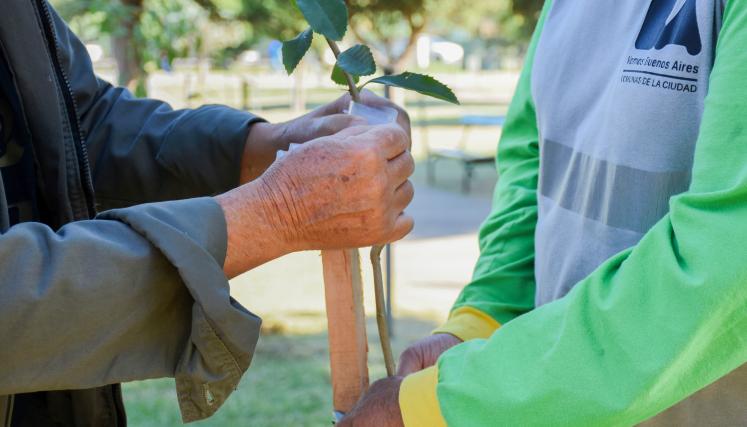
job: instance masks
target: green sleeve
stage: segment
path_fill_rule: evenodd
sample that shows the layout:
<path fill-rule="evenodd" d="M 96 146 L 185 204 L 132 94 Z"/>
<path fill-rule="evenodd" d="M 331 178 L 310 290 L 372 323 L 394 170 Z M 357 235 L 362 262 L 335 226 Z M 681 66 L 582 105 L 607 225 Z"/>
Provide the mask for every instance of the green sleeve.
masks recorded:
<path fill-rule="evenodd" d="M 540 36 L 545 16 L 551 2 L 547 1 L 527 54 L 527 59 L 511 104 L 499 144 L 497 165 L 499 178 L 495 191 L 492 212 L 482 226 L 479 235 L 480 252 L 471 283 L 464 289 L 452 310 L 467 306 L 475 308 L 489 315 L 502 324 L 534 308 L 535 287 L 534 272 L 534 236 L 537 219 L 537 191 L 539 167 L 539 144 L 535 109 L 531 93 L 531 80 L 535 49 Z"/>
<path fill-rule="evenodd" d="M 572 290 L 567 297 L 537 309 L 503 326 L 488 340 L 476 340 L 451 349 L 440 358 L 438 394 L 441 409 L 449 425 L 545 425 L 551 421 L 554 426 L 631 425 L 653 416 L 747 362 L 747 123 L 747 2 L 729 1 L 726 8 L 694 161 L 693 180 L 689 191 L 670 199 L 670 213 L 652 228 L 635 247 L 612 258 Z"/>

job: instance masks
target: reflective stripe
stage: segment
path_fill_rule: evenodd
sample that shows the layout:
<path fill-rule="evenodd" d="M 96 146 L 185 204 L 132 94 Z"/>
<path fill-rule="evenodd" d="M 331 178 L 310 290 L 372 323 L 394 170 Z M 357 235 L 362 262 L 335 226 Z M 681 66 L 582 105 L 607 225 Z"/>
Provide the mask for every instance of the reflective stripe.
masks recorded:
<path fill-rule="evenodd" d="M 646 232 L 669 211 L 669 198 L 688 189 L 691 177 L 691 171 L 652 172 L 597 159 L 554 141 L 544 140 L 541 149 L 541 161 L 540 190 L 542 195 L 551 199 L 561 207 L 613 227 L 642 233 Z"/>

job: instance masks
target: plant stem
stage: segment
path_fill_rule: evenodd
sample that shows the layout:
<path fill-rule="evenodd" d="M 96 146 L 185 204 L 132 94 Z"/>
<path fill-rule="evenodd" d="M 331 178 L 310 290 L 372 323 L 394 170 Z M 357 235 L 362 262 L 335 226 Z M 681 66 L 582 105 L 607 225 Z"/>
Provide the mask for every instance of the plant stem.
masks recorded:
<path fill-rule="evenodd" d="M 383 244 L 372 247 L 370 255 L 371 261 L 373 268 L 376 308 L 376 316 L 379 335 L 387 373 L 387 376 L 391 377 L 395 375 L 396 368 L 392 350 L 386 313 L 381 262 L 381 253 L 384 248 Z"/>
<path fill-rule="evenodd" d="M 360 102 L 360 96 L 358 88 L 352 75 L 341 69 L 345 77 L 348 85 L 349 91 L 354 102 Z M 335 58 L 339 58 L 341 51 L 339 47 L 335 41 L 325 37 L 328 44 L 334 54 Z"/>

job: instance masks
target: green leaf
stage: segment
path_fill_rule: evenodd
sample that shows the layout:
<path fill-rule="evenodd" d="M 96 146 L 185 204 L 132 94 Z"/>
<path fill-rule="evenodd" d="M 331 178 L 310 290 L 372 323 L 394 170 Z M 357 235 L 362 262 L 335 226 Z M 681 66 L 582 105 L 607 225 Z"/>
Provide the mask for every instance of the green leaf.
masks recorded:
<path fill-rule="evenodd" d="M 370 49 L 366 46 L 359 44 L 341 53 L 337 61 L 337 66 L 352 75 L 359 76 L 367 76 L 375 73 L 376 69 L 376 64 Z"/>
<path fill-rule="evenodd" d="M 313 30 L 318 33 L 323 35 L 328 38 L 337 41 L 341 41 L 347 31 L 348 21 L 348 10 L 346 5 L 343 0 L 296 0 L 296 4 Z"/>
<path fill-rule="evenodd" d="M 364 86 L 370 83 L 376 83 L 391 86 L 398 87 L 409 90 L 415 91 L 424 95 L 455 104 L 461 104 L 451 89 L 447 86 L 430 76 L 407 72 L 398 75 L 384 76 L 376 78 L 364 84 Z"/>
<path fill-rule="evenodd" d="M 283 42 L 282 51 L 283 63 L 288 74 L 292 74 L 302 59 L 308 51 L 310 49 L 313 37 L 313 31 L 309 28 L 290 41 Z"/>
<path fill-rule="evenodd" d="M 347 80 L 344 73 L 342 69 L 335 64 L 331 77 L 333 81 L 337 84 L 341 85 L 346 86 L 348 85 Z M 359 83 L 360 78 L 359 76 L 353 75 L 353 79 L 355 84 Z"/>

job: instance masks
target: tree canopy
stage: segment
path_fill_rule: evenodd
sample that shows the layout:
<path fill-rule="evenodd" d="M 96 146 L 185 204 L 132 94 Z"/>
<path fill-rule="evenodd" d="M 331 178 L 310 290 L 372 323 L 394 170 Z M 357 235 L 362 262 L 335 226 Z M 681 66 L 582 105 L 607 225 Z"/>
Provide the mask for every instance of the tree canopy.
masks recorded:
<path fill-rule="evenodd" d="M 195 54 L 205 42 L 207 24 L 213 32 L 222 26 L 230 26 L 241 31 L 231 31 L 234 37 L 217 37 L 221 42 L 217 49 L 232 48 L 231 52 L 239 52 L 250 47 L 263 38 L 288 40 L 307 28 L 303 18 L 289 0 L 51 0 L 54 5 L 84 39 L 90 40 L 108 36 L 112 43 L 112 50 L 118 66 L 120 84 L 130 87 L 140 95 L 144 95 L 144 80 L 147 72 L 174 58 Z M 378 63 L 392 70 L 402 69 L 414 50 L 419 36 L 427 30 L 453 31 L 456 26 L 469 33 L 471 37 L 485 37 L 497 34 L 513 43 L 526 43 L 536 23 L 543 0 L 500 0 L 486 1 L 462 0 L 345 0 L 350 11 L 351 33 L 359 41 L 373 48 Z"/>

